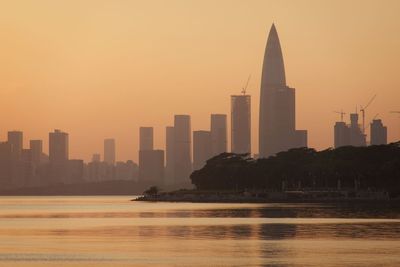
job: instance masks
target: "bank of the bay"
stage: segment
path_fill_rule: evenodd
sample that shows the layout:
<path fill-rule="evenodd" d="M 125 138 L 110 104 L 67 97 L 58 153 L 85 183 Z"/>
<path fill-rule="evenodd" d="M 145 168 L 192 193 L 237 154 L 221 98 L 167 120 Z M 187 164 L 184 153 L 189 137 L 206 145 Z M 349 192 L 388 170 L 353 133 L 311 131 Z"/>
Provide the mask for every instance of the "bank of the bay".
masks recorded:
<path fill-rule="evenodd" d="M 382 203 L 387 202 L 400 204 L 400 198 L 390 198 L 388 193 L 380 191 L 375 192 L 361 191 L 356 192 L 354 191 L 295 191 L 273 192 L 241 192 L 221 191 L 217 192 L 213 191 L 183 190 L 177 190 L 179 191 L 165 192 L 160 192 L 153 194 L 146 194 L 133 199 L 135 201 L 148 201 L 171 202 L 213 203 L 274 203 L 278 202 L 301 203 L 358 203 L 378 202 Z"/>

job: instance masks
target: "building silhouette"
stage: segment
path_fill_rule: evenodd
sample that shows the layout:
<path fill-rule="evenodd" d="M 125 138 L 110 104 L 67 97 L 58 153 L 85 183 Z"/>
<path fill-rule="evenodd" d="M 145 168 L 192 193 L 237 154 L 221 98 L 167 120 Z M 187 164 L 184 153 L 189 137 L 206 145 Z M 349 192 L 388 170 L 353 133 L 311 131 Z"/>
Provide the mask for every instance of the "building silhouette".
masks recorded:
<path fill-rule="evenodd" d="M 363 133 L 359 124 L 358 121 L 359 118 L 358 113 L 354 113 L 350 114 L 350 129 L 349 127 L 350 135 L 350 145 L 353 146 L 366 146 L 366 137 Z"/>
<path fill-rule="evenodd" d="M 57 129 L 53 131 L 55 132 L 50 132 L 49 135 L 49 159 L 51 163 L 62 163 L 68 161 L 69 157 L 69 138 L 68 133 L 63 132 Z"/>
<path fill-rule="evenodd" d="M 84 164 L 83 160 L 77 159 L 72 159 L 67 161 L 66 176 L 64 182 L 65 183 L 78 183 L 83 181 L 84 173 Z"/>
<path fill-rule="evenodd" d="M 87 178 L 90 182 L 91 181 L 97 182 L 107 180 L 112 180 L 107 175 L 107 166 L 108 166 L 105 162 L 101 162 L 100 159 L 100 155 L 98 154 L 93 154 L 92 159 L 92 161 L 87 164 L 87 172 L 88 170 Z"/>
<path fill-rule="evenodd" d="M 21 155 L 23 147 L 23 132 L 19 131 L 9 131 L 8 134 L 8 142 L 11 146 L 12 150 L 12 155 L 15 160 L 17 160 L 21 158 Z"/>
<path fill-rule="evenodd" d="M 33 162 L 32 153 L 31 149 L 22 149 L 21 154 L 20 160 L 26 162 Z"/>
<path fill-rule="evenodd" d="M 378 145 L 387 144 L 387 127 L 383 125 L 382 120 L 380 119 L 374 119 L 370 125 L 370 138 L 371 136 L 370 144 L 373 145 Z"/>
<path fill-rule="evenodd" d="M 36 164 L 40 164 L 42 161 L 43 145 L 43 141 L 41 140 L 30 140 L 30 148 L 32 157 L 32 161 Z"/>
<path fill-rule="evenodd" d="M 189 115 L 175 115 L 174 118 L 174 184 L 177 186 L 181 186 L 190 184 L 189 178 L 192 170 L 191 153 L 191 121 Z"/>
<path fill-rule="evenodd" d="M 353 112 L 350 116 L 350 124 L 348 125 L 343 121 L 335 123 L 334 130 L 334 147 L 336 148 L 344 146 L 366 146 L 366 136 L 362 132 L 362 130 L 358 122 L 358 114 Z"/>
<path fill-rule="evenodd" d="M 251 99 L 250 95 L 232 95 L 231 98 L 231 151 L 234 153 L 251 153 Z"/>
<path fill-rule="evenodd" d="M 175 144 L 174 139 L 174 127 L 172 126 L 167 126 L 166 129 L 165 151 L 165 159 L 166 163 L 165 170 L 165 181 L 166 185 L 170 185 L 173 184 L 174 170 L 174 163 L 175 165 L 174 158 L 174 148 Z"/>
<path fill-rule="evenodd" d="M 260 97 L 259 130 L 259 157 L 267 157 L 294 147 L 307 147 L 307 131 L 297 131 L 295 128 L 295 89 L 287 86 L 286 81 L 284 64 L 282 52 L 278 35 L 274 23 L 270 30 L 265 51 L 263 63 L 261 84 Z"/>
<path fill-rule="evenodd" d="M 150 186 L 156 185 L 157 186 L 164 186 L 164 150 L 141 150 L 139 154 L 139 180 L 142 184 L 146 184 Z"/>
<path fill-rule="evenodd" d="M 139 137 L 140 141 L 139 148 L 140 151 L 149 150 L 153 150 L 153 127 L 140 127 L 139 132 Z"/>
<path fill-rule="evenodd" d="M 92 162 L 101 162 L 101 155 L 98 153 L 96 153 L 92 155 Z"/>
<path fill-rule="evenodd" d="M 104 162 L 105 162 L 110 165 L 114 165 L 115 164 L 116 152 L 115 143 L 115 139 L 105 139 L 104 142 Z"/>
<path fill-rule="evenodd" d="M 11 143 L 7 142 L 0 142 L 0 184 L 2 188 L 7 188 L 12 186 L 13 164 L 13 152 Z"/>
<path fill-rule="evenodd" d="M 222 153 L 227 152 L 227 116 L 224 114 L 211 114 L 211 127 L 210 127 L 212 143 L 212 155 L 214 156 Z"/>
<path fill-rule="evenodd" d="M 118 180 L 129 180 L 138 181 L 138 165 L 131 160 L 127 160 L 126 162 L 116 162 L 115 169 L 115 179 Z"/>
<path fill-rule="evenodd" d="M 153 143 L 154 145 L 154 140 L 153 127 L 140 127 L 140 137 L 139 144 L 140 142 L 139 159 L 139 180 L 142 184 L 162 186 L 164 182 L 164 150 L 154 150 Z"/>
<path fill-rule="evenodd" d="M 211 135 L 210 131 L 203 131 L 199 130 L 201 131 L 193 131 L 193 170 L 197 170 L 202 168 L 205 165 L 206 161 L 212 157 L 211 142 Z"/>
<path fill-rule="evenodd" d="M 0 143 L 0 185 L 3 189 L 12 188 L 20 188 L 28 186 L 43 186 L 55 184 L 63 184 L 80 183 L 85 180 L 88 181 L 99 181 L 119 179 L 133 180 L 138 178 L 138 168 L 136 164 L 130 161 L 120 163 L 117 169 L 115 165 L 100 161 L 100 154 L 94 154 L 91 162 L 85 164 L 81 159 L 69 159 L 69 142 L 68 134 L 59 130 L 49 133 L 49 156 L 43 153 L 43 140 L 30 140 L 29 145 L 29 149 L 23 149 L 23 136 L 22 132 L 16 131 L 9 131 L 8 136 L 9 141 Z M 118 170 L 118 177 L 116 174 Z"/>
<path fill-rule="evenodd" d="M 334 128 L 334 147 L 336 148 L 350 145 L 350 135 L 349 128 L 346 124 L 345 122 L 336 122 Z"/>
<path fill-rule="evenodd" d="M 48 183 L 58 183 L 60 182 L 65 183 L 70 183 L 69 176 L 70 173 L 69 168 L 69 138 L 68 133 L 63 132 L 57 129 L 49 133 L 49 162 Z"/>

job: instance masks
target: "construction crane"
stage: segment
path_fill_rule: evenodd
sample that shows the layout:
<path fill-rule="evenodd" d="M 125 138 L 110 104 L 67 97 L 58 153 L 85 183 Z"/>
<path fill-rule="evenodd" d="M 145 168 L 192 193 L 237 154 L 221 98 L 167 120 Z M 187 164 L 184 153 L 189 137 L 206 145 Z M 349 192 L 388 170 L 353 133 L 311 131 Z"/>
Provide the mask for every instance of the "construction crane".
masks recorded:
<path fill-rule="evenodd" d="M 246 91 L 251 77 L 251 76 L 250 74 L 247 80 L 246 84 L 242 89 L 241 93 L 244 95 L 246 95 Z"/>
<path fill-rule="evenodd" d="M 363 134 L 365 134 L 365 111 L 368 107 L 373 101 L 376 97 L 376 93 L 364 107 L 360 106 L 360 111 L 362 114 L 362 122 Z"/>
<path fill-rule="evenodd" d="M 343 122 L 343 119 L 344 115 L 348 114 L 342 111 L 344 110 L 339 111 L 341 112 L 337 111 L 333 111 L 333 112 L 341 115 L 341 122 Z"/>

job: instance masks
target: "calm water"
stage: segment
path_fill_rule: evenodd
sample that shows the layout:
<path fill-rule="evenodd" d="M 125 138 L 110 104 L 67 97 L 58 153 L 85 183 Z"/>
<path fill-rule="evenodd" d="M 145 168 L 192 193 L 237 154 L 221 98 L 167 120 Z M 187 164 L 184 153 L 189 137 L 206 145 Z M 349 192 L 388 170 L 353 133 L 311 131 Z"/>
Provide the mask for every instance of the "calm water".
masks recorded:
<path fill-rule="evenodd" d="M 338 206 L 319 204 L 211 204 L 130 202 L 131 197 L 0 197 L 0 266 L 277 266 L 326 266 L 400 266 L 400 208 L 382 205 L 372 208 L 349 206 Z"/>

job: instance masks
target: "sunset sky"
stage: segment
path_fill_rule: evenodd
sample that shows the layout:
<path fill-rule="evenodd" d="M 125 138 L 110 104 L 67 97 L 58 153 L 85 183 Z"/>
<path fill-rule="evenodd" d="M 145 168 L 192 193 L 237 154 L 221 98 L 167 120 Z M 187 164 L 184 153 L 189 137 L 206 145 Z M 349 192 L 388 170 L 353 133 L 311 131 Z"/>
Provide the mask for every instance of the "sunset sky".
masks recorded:
<path fill-rule="evenodd" d="M 252 97 L 252 152 L 258 152 L 258 120 L 260 77 L 267 35 L 272 23 L 276 24 L 283 51 L 288 86 L 296 88 L 297 129 L 309 129 L 309 146 L 320 150 L 333 145 L 333 123 L 341 118 L 333 110 L 355 111 L 357 106 L 365 105 L 373 95 L 378 95 L 367 111 L 367 122 L 377 114 L 388 127 L 389 141 L 400 140 L 400 117 L 388 111 L 400 109 L 400 1 L 340 1 L 262 1 L 242 0 L 181 1 L 75 0 L 62 1 L 46 0 L 0 0 L 0 140 L 6 140 L 7 130 L 23 130 L 26 148 L 30 139 L 43 139 L 47 153 L 48 133 L 56 128 L 70 133 L 70 158 L 90 159 L 92 153 L 103 153 L 103 139 L 113 137 L 117 144 L 117 160 L 137 159 L 139 126 L 155 126 L 155 148 L 164 149 L 165 127 L 173 124 L 173 114 L 190 114 L 192 118 L 192 130 L 209 129 L 210 113 L 230 113 L 230 95 L 239 93 L 251 73 L 248 92 Z"/>

